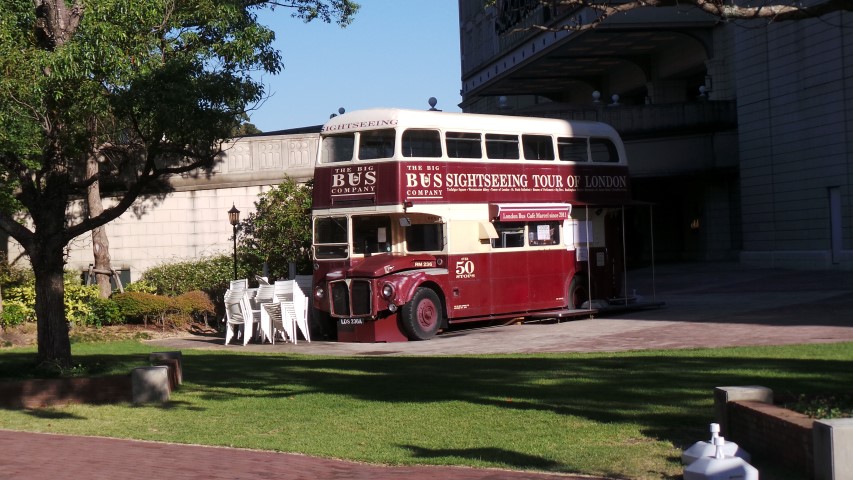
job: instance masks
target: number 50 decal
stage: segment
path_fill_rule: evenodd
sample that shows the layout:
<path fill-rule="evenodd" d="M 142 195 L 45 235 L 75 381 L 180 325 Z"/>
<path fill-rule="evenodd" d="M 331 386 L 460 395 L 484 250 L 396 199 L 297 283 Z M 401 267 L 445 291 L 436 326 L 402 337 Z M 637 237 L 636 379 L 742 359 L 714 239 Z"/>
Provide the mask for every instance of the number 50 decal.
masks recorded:
<path fill-rule="evenodd" d="M 464 258 L 456 262 L 456 268 L 455 273 L 457 278 L 475 278 L 475 267 L 474 262 L 466 258 Z"/>

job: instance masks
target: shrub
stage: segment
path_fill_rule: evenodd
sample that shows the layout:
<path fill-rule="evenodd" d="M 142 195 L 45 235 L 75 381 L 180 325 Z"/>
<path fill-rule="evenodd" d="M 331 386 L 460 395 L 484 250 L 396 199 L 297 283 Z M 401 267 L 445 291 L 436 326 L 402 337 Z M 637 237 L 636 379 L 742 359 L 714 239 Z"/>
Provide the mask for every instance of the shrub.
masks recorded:
<path fill-rule="evenodd" d="M 143 279 L 135 282 L 129 283 L 124 289 L 125 292 L 135 292 L 150 293 L 152 294 L 157 293 L 157 287 L 150 282 Z"/>
<path fill-rule="evenodd" d="M 206 324 L 206 318 L 215 314 L 215 307 L 208 294 L 199 290 L 195 290 L 184 294 L 174 298 L 176 308 L 183 313 L 197 319 L 204 319 Z"/>
<path fill-rule="evenodd" d="M 34 311 L 19 301 L 15 300 L 8 300 L 4 302 L 2 313 L 0 316 L 0 325 L 2 328 L 6 328 L 22 324 L 35 319 Z"/>
<path fill-rule="evenodd" d="M 118 325 L 126 323 L 126 319 L 121 310 L 114 300 L 97 297 L 91 301 L 89 313 L 84 324 L 97 327 L 109 325 Z"/>
<path fill-rule="evenodd" d="M 148 270 L 143 274 L 143 281 L 153 286 L 158 294 L 177 296 L 195 290 L 204 291 L 214 297 L 224 292 L 233 273 L 233 265 L 231 257 L 227 255 L 220 255 L 196 260 L 159 265 Z"/>
<path fill-rule="evenodd" d="M 111 298 L 115 303 L 121 313 L 129 322 L 132 321 L 140 322 L 146 325 L 150 321 L 155 322 L 159 320 L 162 323 L 165 316 L 171 309 L 171 303 L 167 297 L 153 294 L 138 292 L 126 292 L 122 293 L 114 294 Z"/>

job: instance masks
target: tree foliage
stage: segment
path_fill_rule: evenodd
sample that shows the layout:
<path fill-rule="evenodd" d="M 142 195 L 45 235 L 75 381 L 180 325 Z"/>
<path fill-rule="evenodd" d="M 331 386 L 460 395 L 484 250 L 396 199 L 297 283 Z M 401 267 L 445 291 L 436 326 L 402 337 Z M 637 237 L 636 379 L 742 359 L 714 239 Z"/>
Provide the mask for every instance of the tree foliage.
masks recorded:
<path fill-rule="evenodd" d="M 301 185 L 291 178 L 286 178 L 282 183 L 268 191 L 261 194 L 255 205 L 255 210 L 242 225 L 242 235 L 240 249 L 242 259 L 246 266 L 259 273 L 264 262 L 268 264 L 271 276 L 275 278 L 287 278 L 290 262 L 296 263 L 297 273 L 311 273 L 310 251 L 312 230 L 311 220 L 312 184 Z"/>
<path fill-rule="evenodd" d="M 263 9 L 285 8 L 297 18 L 348 25 L 359 6 L 350 0 L 135 0 L 6 0 L 0 20 L 0 155 L 0 228 L 20 243 L 31 262 L 36 276 L 36 314 L 38 318 L 38 355 L 41 362 L 70 365 L 70 345 L 63 307 L 63 252 L 69 241 L 122 215 L 140 196 L 169 192 L 168 177 L 178 174 L 206 174 L 212 169 L 222 142 L 239 127 L 241 117 L 265 96 L 264 86 L 250 76 L 255 70 L 275 74 L 282 69 L 281 55 L 273 46 L 274 32 L 258 22 L 257 13 Z M 100 182 L 101 193 L 115 198 L 100 214 L 74 216 L 70 207 L 95 182 Z M 94 173 L 86 174 L 86 159 L 97 158 L 100 166 Z"/>
<path fill-rule="evenodd" d="M 640 8 L 669 7 L 691 7 L 702 11 L 723 21 L 744 20 L 763 20 L 769 22 L 777 22 L 801 20 L 819 17 L 837 11 L 853 11 L 853 3 L 849 0 L 822 0 L 813 2 L 760 0 L 756 2 L 737 2 L 730 0 L 638 0 L 616 1 L 588 0 L 486 0 L 486 6 L 495 6 L 504 12 L 514 10 L 518 13 L 532 9 L 538 4 L 563 11 L 572 12 L 572 22 L 562 26 L 534 25 L 529 28 L 548 31 L 563 30 L 579 31 L 595 28 L 609 17 Z M 592 15 L 579 15 L 587 11 Z"/>

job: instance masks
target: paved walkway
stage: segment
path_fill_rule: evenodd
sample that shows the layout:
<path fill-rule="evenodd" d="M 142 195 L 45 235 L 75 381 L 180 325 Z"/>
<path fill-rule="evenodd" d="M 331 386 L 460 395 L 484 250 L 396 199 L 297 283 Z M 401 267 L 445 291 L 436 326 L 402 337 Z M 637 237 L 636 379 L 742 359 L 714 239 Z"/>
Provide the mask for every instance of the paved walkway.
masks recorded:
<path fill-rule="evenodd" d="M 765 345 L 853 341 L 853 272 L 784 271 L 747 268 L 732 264 L 666 266 L 630 274 L 628 288 L 647 299 L 665 302 L 665 307 L 558 323 L 537 323 L 451 332 L 425 342 L 382 344 L 348 344 L 329 342 L 266 345 L 224 346 L 222 338 L 184 338 L 153 341 L 164 349 L 207 348 L 333 355 L 425 355 L 520 352 L 579 352 L 748 345 Z M 0 431 L 0 478 L 33 479 L 146 479 L 154 477 L 168 479 L 354 479 L 377 480 L 405 478 L 411 480 L 460 479 L 580 479 L 585 477 L 477 469 L 438 467 L 383 467 L 290 454 L 123 440 Z"/>

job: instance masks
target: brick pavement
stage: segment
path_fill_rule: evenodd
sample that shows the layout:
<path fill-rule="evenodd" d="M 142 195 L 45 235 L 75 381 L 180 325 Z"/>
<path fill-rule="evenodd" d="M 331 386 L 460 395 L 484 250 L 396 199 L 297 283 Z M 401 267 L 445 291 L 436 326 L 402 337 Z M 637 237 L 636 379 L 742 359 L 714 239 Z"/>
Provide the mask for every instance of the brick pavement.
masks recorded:
<path fill-rule="evenodd" d="M 630 274 L 628 290 L 666 303 L 665 307 L 560 323 L 539 323 L 451 332 L 430 341 L 389 344 L 346 344 L 331 342 L 237 346 L 222 346 L 222 339 L 197 337 L 155 341 L 163 349 L 207 348 L 333 355 L 424 355 L 521 352 L 616 351 L 658 348 L 679 348 L 853 341 L 853 275 L 849 272 L 799 272 L 753 269 L 731 264 L 669 266 Z M 87 438 L 4 431 L 0 430 L 0 478 L 41 479 L 159 478 L 180 479 L 372 479 L 568 479 L 591 478 L 511 471 L 440 467 L 385 467 L 290 454 L 98 438 Z M 52 459 L 48 462 L 34 462 L 34 459 Z"/>

